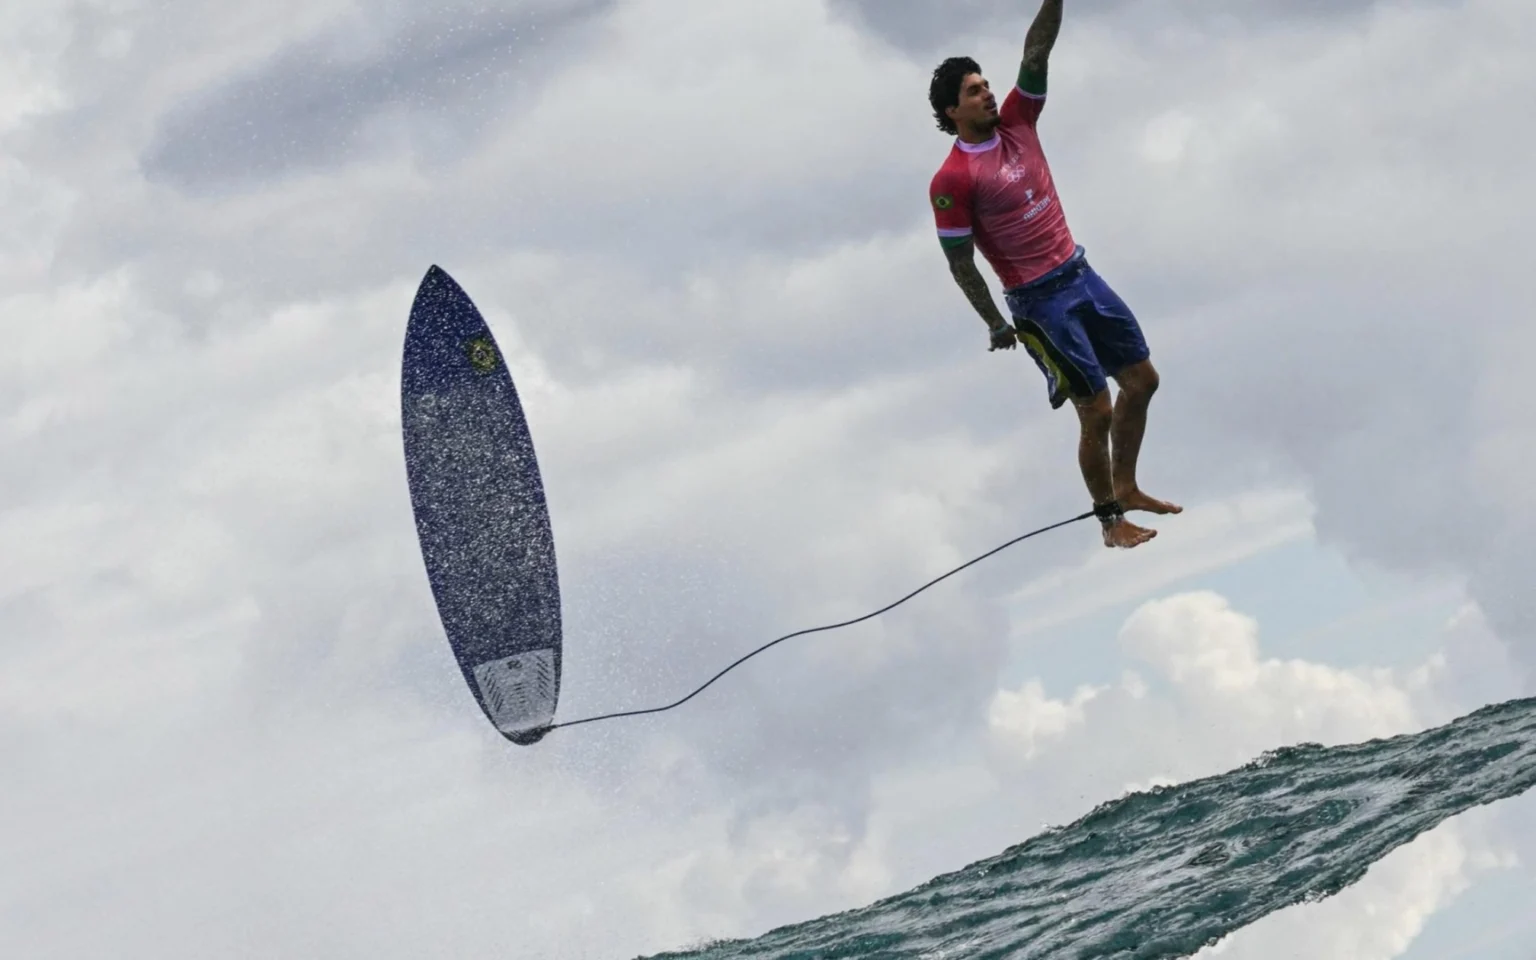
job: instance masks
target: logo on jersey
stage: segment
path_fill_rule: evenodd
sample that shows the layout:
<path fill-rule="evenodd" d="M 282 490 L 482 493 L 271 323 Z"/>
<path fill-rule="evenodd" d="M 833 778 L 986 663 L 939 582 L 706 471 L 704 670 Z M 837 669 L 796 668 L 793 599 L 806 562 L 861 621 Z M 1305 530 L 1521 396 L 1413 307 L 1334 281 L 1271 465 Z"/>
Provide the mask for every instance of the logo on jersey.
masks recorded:
<path fill-rule="evenodd" d="M 953 205 L 954 201 L 951 195 L 944 194 L 936 197 L 933 202 L 936 208 L 942 210 L 950 209 Z"/>
<path fill-rule="evenodd" d="M 1026 201 L 1031 203 L 1024 213 L 1021 218 L 1024 222 L 1029 222 L 1052 205 L 1052 197 L 1048 195 L 1034 203 L 1035 192 L 1031 189 L 1026 191 Z"/>
<path fill-rule="evenodd" d="M 1003 180 L 1010 184 L 1016 183 L 1025 178 L 1027 174 L 1027 170 L 1023 164 L 1005 164 L 999 168 L 997 175 L 999 179 Z"/>

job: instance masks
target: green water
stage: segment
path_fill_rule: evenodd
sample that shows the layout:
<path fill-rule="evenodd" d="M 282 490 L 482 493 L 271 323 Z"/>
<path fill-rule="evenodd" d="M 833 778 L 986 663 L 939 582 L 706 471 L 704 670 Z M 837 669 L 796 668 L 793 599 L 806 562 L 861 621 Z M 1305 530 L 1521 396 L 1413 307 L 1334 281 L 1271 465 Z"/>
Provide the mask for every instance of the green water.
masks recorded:
<path fill-rule="evenodd" d="M 1313 744 L 1285 748 L 1223 775 L 1125 797 L 1103 805 L 1074 824 L 1044 833 L 998 855 L 866 907 L 775 930 L 755 939 L 718 942 L 696 951 L 662 954 L 653 960 L 850 960 L 991 960 L 1184 957 L 1280 908 L 1332 895 L 1360 879 L 1374 861 L 1468 808 L 1519 795 L 1536 783 L 1536 698 L 1489 707 L 1438 728 L 1412 735 L 1328 748 Z"/>

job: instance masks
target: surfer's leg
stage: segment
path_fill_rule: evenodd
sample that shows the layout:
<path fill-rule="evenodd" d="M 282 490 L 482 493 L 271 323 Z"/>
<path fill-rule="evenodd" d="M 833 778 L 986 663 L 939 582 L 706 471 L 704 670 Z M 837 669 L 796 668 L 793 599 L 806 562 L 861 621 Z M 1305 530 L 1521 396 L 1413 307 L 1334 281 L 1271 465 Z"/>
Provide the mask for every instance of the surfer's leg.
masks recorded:
<path fill-rule="evenodd" d="M 1106 387 L 1088 399 L 1073 399 L 1080 421 L 1079 465 L 1085 483 L 1096 507 L 1110 503 L 1116 499 L 1112 481 L 1111 434 L 1115 411 Z M 1136 525 L 1122 516 L 1103 524 L 1104 544 L 1110 547 L 1133 547 L 1154 537 L 1156 531 Z"/>
<path fill-rule="evenodd" d="M 1182 512 L 1182 506 L 1151 497 L 1140 490 L 1136 477 L 1137 462 L 1145 430 L 1149 403 L 1159 384 L 1159 376 L 1149 360 L 1143 360 L 1117 373 L 1115 379 L 1120 388 L 1115 405 L 1111 434 L 1113 454 L 1112 472 L 1115 495 L 1125 510 L 1141 510 L 1159 514 L 1176 514 Z"/>
<path fill-rule="evenodd" d="M 1121 388 L 1115 403 L 1111 433 L 1112 455 L 1112 481 L 1115 496 L 1125 510 L 1141 510 L 1158 514 L 1176 514 L 1182 512 L 1182 506 L 1151 497 L 1140 490 L 1136 476 L 1137 465 L 1146 425 L 1149 403 L 1161 380 L 1150 360 L 1150 351 L 1135 315 L 1119 296 L 1089 265 L 1085 264 L 1078 285 L 1080 296 L 1076 310 L 1101 367 Z"/>
<path fill-rule="evenodd" d="M 1108 381 L 1076 310 L 1082 296 L 1068 285 L 1035 297 L 1023 291 L 1009 293 L 1007 298 L 1018 338 L 1046 378 L 1051 406 L 1058 409 L 1070 398 L 1078 412 L 1080 422 L 1079 467 L 1096 508 L 1114 502 L 1110 438 L 1114 412 L 1108 389 Z M 1150 539 L 1156 532 L 1133 524 L 1119 516 L 1103 527 L 1106 546 L 1131 547 Z"/>

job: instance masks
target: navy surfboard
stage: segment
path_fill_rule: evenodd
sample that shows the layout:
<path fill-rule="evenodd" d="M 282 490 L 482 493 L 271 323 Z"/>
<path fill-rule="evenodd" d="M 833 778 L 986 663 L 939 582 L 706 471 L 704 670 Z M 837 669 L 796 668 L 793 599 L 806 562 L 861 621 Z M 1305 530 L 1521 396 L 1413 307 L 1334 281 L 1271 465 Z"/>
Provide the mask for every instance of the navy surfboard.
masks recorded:
<path fill-rule="evenodd" d="M 525 745 L 539 740 L 552 724 L 558 699 L 562 661 L 561 606 L 552 531 L 532 440 L 515 386 L 491 331 L 467 294 L 445 271 L 434 265 L 420 282 L 404 341 L 401 396 L 405 463 L 420 546 L 441 622 L 466 682 L 488 719 L 508 740 Z"/>

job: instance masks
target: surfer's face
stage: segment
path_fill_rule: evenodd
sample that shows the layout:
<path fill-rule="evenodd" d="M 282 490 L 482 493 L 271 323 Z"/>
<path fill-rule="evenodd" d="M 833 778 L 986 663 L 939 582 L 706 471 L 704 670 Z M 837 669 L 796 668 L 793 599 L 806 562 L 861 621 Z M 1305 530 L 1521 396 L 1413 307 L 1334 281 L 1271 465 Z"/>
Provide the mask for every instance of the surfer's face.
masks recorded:
<path fill-rule="evenodd" d="M 947 111 L 958 126 L 984 132 L 996 127 L 999 121 L 999 116 L 996 99 L 987 80 L 978 72 L 966 76 L 962 82 L 958 104 Z"/>

